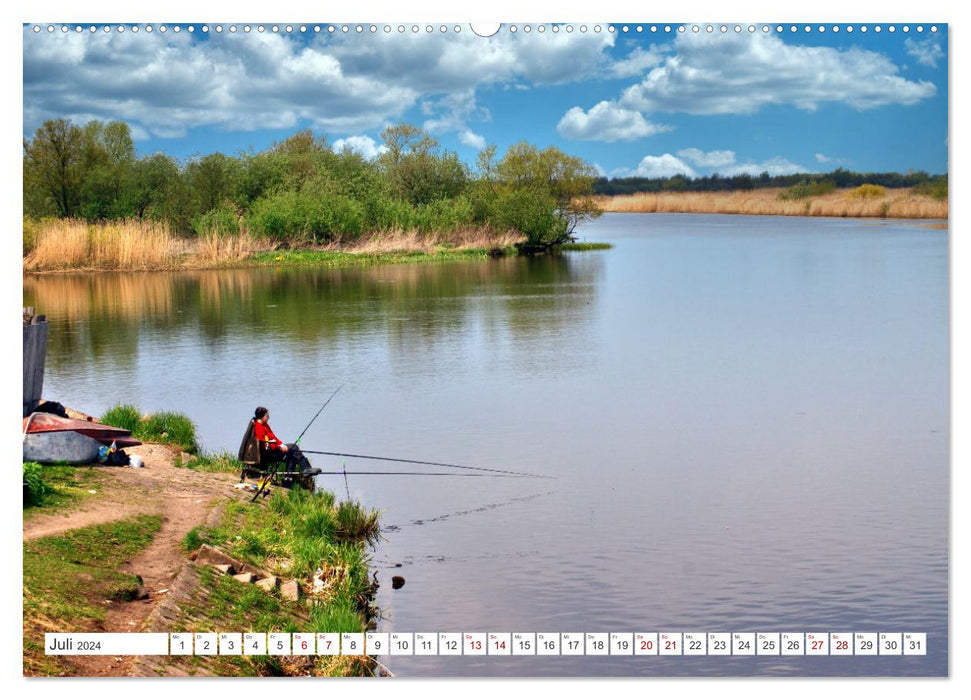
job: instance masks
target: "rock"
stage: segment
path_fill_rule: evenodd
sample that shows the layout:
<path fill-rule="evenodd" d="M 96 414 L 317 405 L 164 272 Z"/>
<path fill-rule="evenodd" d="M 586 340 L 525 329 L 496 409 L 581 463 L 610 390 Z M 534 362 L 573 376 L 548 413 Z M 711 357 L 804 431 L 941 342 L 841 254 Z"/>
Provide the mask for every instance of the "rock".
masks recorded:
<path fill-rule="evenodd" d="M 236 571 L 235 567 L 231 564 L 217 564 L 213 567 L 219 571 L 230 576 L 235 575 Z"/>
<path fill-rule="evenodd" d="M 203 544 L 200 548 L 196 557 L 196 562 L 200 564 L 221 565 L 232 565 L 236 570 L 241 570 L 245 567 L 242 562 L 207 544 Z"/>
<path fill-rule="evenodd" d="M 268 576 L 268 577 L 261 579 L 256 582 L 256 585 L 266 592 L 272 592 L 279 588 L 280 582 L 279 578 L 275 576 Z"/>
<path fill-rule="evenodd" d="M 395 591 L 401 588 L 405 585 L 405 581 L 404 577 L 400 576 L 392 576 L 392 587 Z"/>
<path fill-rule="evenodd" d="M 233 578 L 238 581 L 249 584 L 254 582 L 256 580 L 256 576 L 253 573 L 247 572 L 246 573 L 236 574 Z"/>
<path fill-rule="evenodd" d="M 281 596 L 284 600 L 293 601 L 298 601 L 301 597 L 301 590 L 299 584 L 296 580 L 289 580 L 282 584 L 280 591 Z"/>

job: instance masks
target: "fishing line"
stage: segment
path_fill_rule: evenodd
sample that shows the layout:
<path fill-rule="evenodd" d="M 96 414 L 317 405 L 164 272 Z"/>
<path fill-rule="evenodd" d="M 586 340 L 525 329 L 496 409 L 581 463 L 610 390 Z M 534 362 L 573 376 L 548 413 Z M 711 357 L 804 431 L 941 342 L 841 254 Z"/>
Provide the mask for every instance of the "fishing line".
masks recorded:
<path fill-rule="evenodd" d="M 452 468 L 478 471 L 522 477 L 552 479 L 557 478 L 550 476 L 504 470 L 426 461 L 365 455 L 360 454 L 342 453 L 325 451 L 303 450 L 304 454 L 316 454 L 382 461 L 390 461 L 403 463 L 445 467 Z"/>

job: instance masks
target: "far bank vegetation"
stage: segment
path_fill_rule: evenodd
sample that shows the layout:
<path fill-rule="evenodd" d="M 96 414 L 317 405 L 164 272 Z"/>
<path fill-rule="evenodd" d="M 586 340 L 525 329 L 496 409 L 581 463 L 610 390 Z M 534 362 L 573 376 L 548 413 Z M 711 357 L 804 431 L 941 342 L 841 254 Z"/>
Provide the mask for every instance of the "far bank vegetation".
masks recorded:
<path fill-rule="evenodd" d="M 856 188 L 844 189 L 822 186 L 759 189 L 728 192 L 673 192 L 643 193 L 598 198 L 598 203 L 606 212 L 647 213 L 711 213 L 726 214 L 927 219 L 946 219 L 948 215 L 948 202 L 916 188 L 886 189 L 880 186 L 864 184 Z"/>
<path fill-rule="evenodd" d="M 214 153 L 179 161 L 165 153 L 137 156 L 128 124 L 92 122 L 80 127 L 64 119 L 45 122 L 24 145 L 24 268 L 30 270 L 86 269 L 151 269 L 216 265 L 239 261 L 258 251 L 289 248 L 375 253 L 401 250 L 435 252 L 445 248 L 506 252 L 514 246 L 523 252 L 546 251 L 572 240 L 576 225 L 600 214 L 592 195 L 596 172 L 592 166 L 553 147 L 540 149 L 524 141 L 510 146 L 501 158 L 493 145 L 481 150 L 476 167 L 469 167 L 422 129 L 403 123 L 384 129 L 380 153 L 371 159 L 349 150 L 337 151 L 310 131 L 301 131 L 263 151 L 229 155 Z"/>

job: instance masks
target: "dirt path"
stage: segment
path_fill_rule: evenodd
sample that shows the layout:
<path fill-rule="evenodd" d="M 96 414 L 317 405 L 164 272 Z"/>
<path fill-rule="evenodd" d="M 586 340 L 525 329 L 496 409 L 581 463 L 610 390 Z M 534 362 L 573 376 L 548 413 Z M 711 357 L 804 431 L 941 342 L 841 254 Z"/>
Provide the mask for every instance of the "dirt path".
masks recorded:
<path fill-rule="evenodd" d="M 216 502 L 239 493 L 231 487 L 238 479 L 231 474 L 198 472 L 174 466 L 180 452 L 164 445 L 144 445 L 128 451 L 144 458 L 144 468 L 112 468 L 111 479 L 105 482 L 97 498 L 65 513 L 37 516 L 24 521 L 24 540 L 53 535 L 73 529 L 145 514 L 158 514 L 162 516 L 161 528 L 149 546 L 124 565 L 123 569 L 141 577 L 148 598 L 124 602 L 106 602 L 104 631 L 117 632 L 138 630 L 157 603 L 166 596 L 168 587 L 187 560 L 180 542 L 192 528 L 203 523 Z M 110 676 L 128 675 L 131 657 L 75 656 L 79 675 Z"/>

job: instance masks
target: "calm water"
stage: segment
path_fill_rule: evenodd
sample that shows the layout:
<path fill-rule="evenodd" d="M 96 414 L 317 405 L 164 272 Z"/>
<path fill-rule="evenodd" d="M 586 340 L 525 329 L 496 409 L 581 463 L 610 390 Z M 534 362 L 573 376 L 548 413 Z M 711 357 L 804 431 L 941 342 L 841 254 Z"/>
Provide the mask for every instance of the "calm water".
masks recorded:
<path fill-rule="evenodd" d="M 928 633 L 929 656 L 877 658 L 437 657 L 383 659 L 398 675 L 942 675 L 947 673 L 948 557 L 948 380 L 947 231 L 924 223 L 685 215 L 607 215 L 582 230 L 581 237 L 614 242 L 614 249 L 541 259 L 379 267 L 363 270 L 270 270 L 24 278 L 24 301 L 52 320 L 45 395 L 96 414 L 118 401 L 187 412 L 197 421 L 206 450 L 234 449 L 256 404 L 269 406 L 277 434 L 292 440 L 337 385 L 346 385 L 302 441 L 308 448 L 395 456 L 538 472 L 557 480 L 350 476 L 350 495 L 382 510 L 387 539 L 375 553 L 383 631 L 912 631 Z M 348 459 L 347 469 L 386 469 L 388 464 Z M 323 485 L 345 496 L 343 477 L 326 477 Z M 317 457 L 316 466 L 339 469 L 339 459 Z M 392 574 L 406 577 L 404 588 L 391 590 Z"/>

